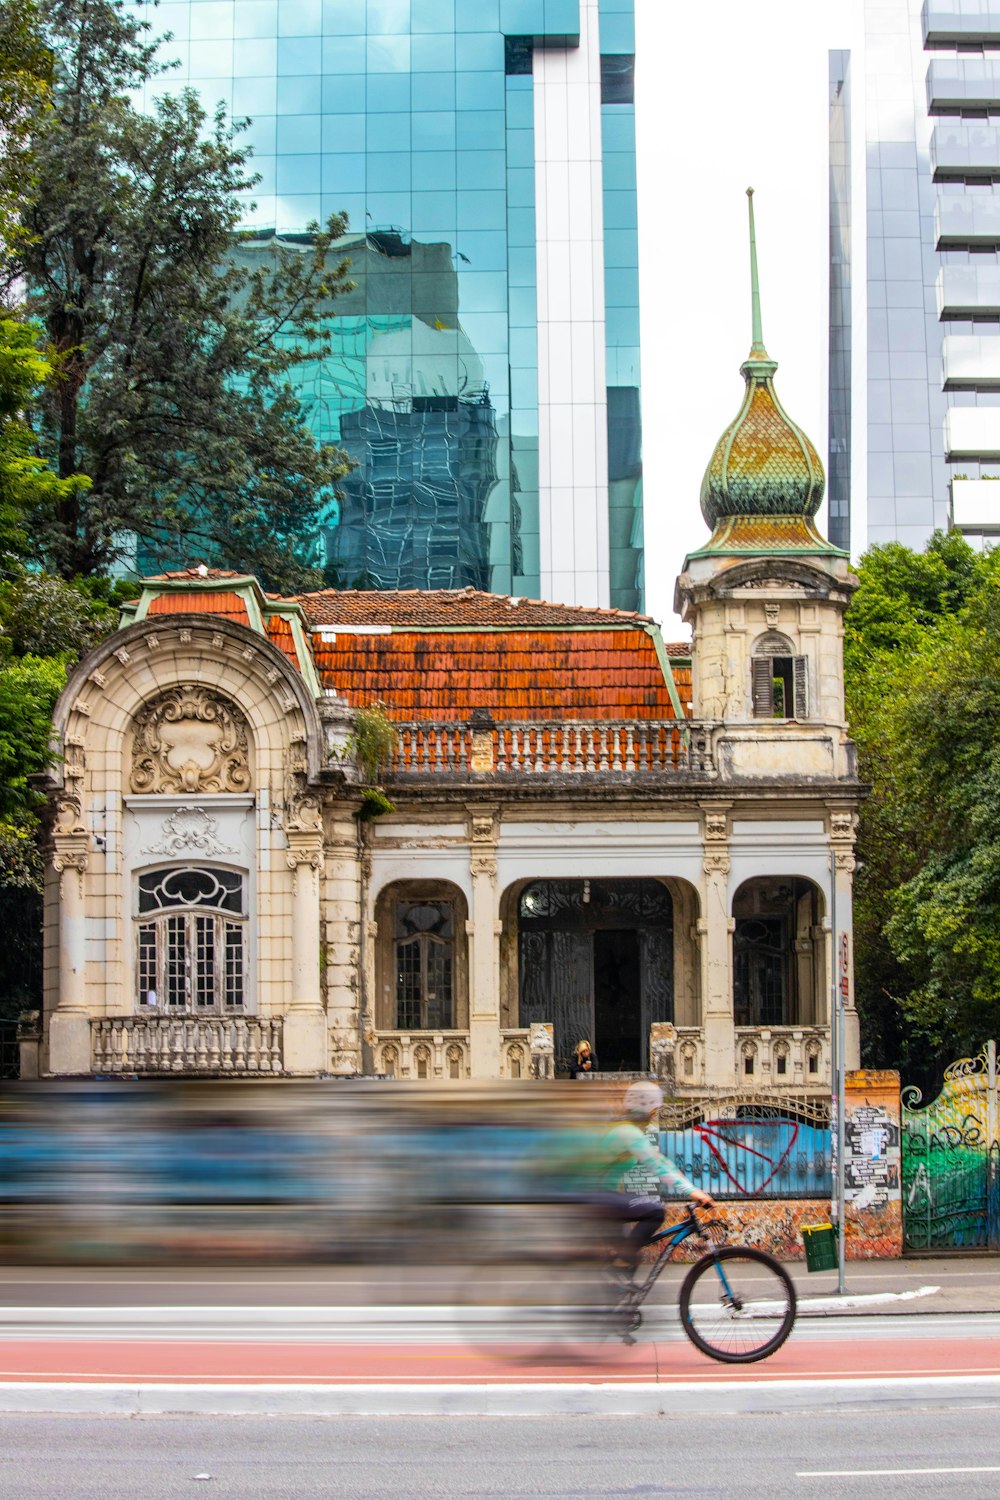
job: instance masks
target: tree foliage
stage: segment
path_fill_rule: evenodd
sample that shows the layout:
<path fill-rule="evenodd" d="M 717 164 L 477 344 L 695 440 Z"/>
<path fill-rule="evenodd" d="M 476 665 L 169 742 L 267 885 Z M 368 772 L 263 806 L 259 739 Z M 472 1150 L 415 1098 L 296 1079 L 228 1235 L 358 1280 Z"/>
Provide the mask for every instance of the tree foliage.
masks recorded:
<path fill-rule="evenodd" d="M 141 113 L 129 97 L 156 81 L 156 45 L 147 22 L 125 0 L 38 0 L 43 35 L 56 56 L 51 105 L 32 138 L 36 179 L 7 279 L 25 287 L 27 308 L 45 330 L 56 369 L 38 405 L 39 449 L 64 481 L 82 471 L 91 485 L 62 495 L 35 531 L 41 562 L 66 578 L 104 573 L 136 543 L 147 566 L 168 558 L 202 558 L 257 573 L 271 586 L 289 591 L 311 580 L 298 540 L 315 526 L 320 507 L 348 466 L 341 451 L 315 443 L 290 383 L 294 366 L 326 352 L 333 300 L 347 284 L 348 265 L 331 248 L 347 224 L 336 216 L 295 245 L 239 239 L 238 226 L 255 178 L 236 124 L 220 109 L 209 119 L 192 91 L 160 95 Z"/>
<path fill-rule="evenodd" d="M 31 136 L 48 104 L 53 58 L 42 37 L 35 0 L 0 0 L 0 244 L 9 246 L 18 233 L 20 204 L 32 184 Z"/>
<path fill-rule="evenodd" d="M 871 549 L 860 565 L 861 587 L 847 615 L 845 647 L 849 719 L 859 747 L 861 776 L 872 788 L 860 820 L 855 915 L 858 1000 L 867 1060 L 898 1067 L 917 1082 L 934 1082 L 941 1063 L 978 1047 L 1000 1024 L 1000 560 L 991 553 L 976 553 L 957 534 L 935 536 L 922 555 L 896 544 Z"/>

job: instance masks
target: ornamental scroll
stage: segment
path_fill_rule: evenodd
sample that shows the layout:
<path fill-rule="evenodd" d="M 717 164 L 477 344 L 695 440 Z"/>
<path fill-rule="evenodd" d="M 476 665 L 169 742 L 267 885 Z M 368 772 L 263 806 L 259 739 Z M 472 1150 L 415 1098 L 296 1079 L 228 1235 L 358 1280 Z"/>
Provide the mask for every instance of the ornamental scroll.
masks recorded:
<path fill-rule="evenodd" d="M 245 793 L 251 790 L 249 735 L 246 719 L 234 704 L 195 684 L 179 684 L 145 703 L 134 722 L 130 790 L 134 793 L 162 793 L 170 796 L 212 793 Z"/>

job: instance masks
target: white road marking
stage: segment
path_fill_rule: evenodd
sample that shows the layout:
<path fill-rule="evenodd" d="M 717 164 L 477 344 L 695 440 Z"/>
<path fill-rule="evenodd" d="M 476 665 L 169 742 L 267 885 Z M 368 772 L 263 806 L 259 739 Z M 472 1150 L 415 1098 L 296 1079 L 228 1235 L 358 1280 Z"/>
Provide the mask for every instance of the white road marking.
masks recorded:
<path fill-rule="evenodd" d="M 1000 1466 L 968 1466 L 966 1467 L 934 1467 L 857 1470 L 798 1471 L 794 1477 L 891 1477 L 915 1475 L 938 1475 L 957 1474 L 1000 1473 Z"/>

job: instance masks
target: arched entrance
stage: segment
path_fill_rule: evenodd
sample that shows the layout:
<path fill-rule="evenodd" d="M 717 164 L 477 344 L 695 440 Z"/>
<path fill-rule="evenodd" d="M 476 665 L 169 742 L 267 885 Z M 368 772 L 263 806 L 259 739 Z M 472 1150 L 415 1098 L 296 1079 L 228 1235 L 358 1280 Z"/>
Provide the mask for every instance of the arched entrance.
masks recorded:
<path fill-rule="evenodd" d="M 736 1027 L 768 1028 L 814 1024 L 823 1019 L 823 932 L 819 925 L 821 893 L 811 881 L 796 876 L 750 879 L 740 886 L 733 901 L 733 970 L 734 1016 Z"/>
<path fill-rule="evenodd" d="M 669 890 L 657 880 L 584 880 L 535 881 L 522 891 L 518 903 L 519 1010 L 521 1026 L 543 1021 L 554 1023 L 557 1073 L 568 1071 L 574 1046 L 584 1036 L 594 1044 L 602 1071 L 644 1071 L 648 1066 L 648 1035 L 651 1022 L 673 1020 L 673 904 Z"/>

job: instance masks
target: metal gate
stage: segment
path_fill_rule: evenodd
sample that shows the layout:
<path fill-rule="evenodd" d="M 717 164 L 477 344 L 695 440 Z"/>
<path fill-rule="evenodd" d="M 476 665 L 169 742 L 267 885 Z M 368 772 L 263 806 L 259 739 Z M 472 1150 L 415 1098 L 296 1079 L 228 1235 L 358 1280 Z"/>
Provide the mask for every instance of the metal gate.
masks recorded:
<path fill-rule="evenodd" d="M 16 1079 L 19 1075 L 19 1047 L 17 1037 L 17 1022 L 12 1020 L 0 1020 L 0 1079 Z"/>
<path fill-rule="evenodd" d="M 998 1135 L 998 1085 L 996 1043 L 990 1040 L 976 1057 L 961 1059 L 946 1068 L 941 1092 L 933 1102 L 921 1108 L 921 1090 L 912 1086 L 902 1089 L 902 1191 L 904 1214 L 904 1241 L 906 1248 L 1000 1248 L 1000 1139 Z"/>

